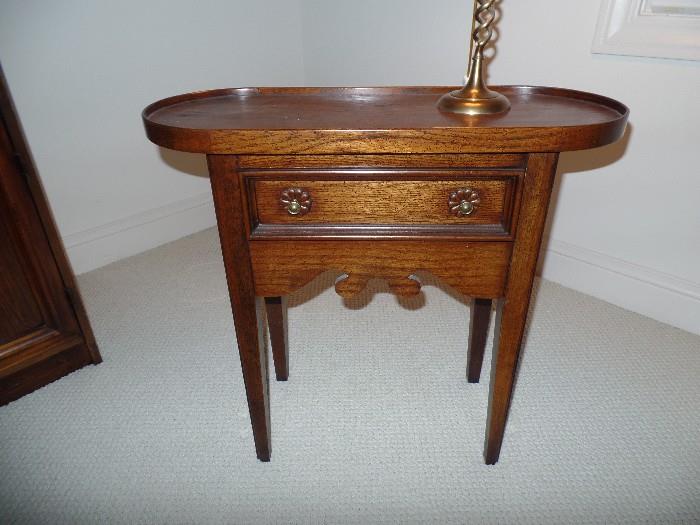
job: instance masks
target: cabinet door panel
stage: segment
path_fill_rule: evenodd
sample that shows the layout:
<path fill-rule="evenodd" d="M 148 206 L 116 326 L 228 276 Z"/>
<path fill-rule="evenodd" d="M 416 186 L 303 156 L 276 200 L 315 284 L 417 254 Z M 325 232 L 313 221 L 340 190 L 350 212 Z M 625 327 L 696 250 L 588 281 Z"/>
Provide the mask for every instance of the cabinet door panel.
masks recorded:
<path fill-rule="evenodd" d="M 11 401 L 89 363 L 99 363 L 101 359 L 72 273 L 19 121 L 0 67 L 0 405 Z"/>
<path fill-rule="evenodd" d="M 6 127 L 2 126 L 0 130 L 0 224 L 2 277 L 0 281 L 0 289 L 8 294 L 1 296 L 2 311 L 10 311 L 10 315 L 0 318 L 0 378 L 64 350 L 80 335 L 80 330 L 52 252 L 43 226 L 26 179 L 14 154 Z"/>
<path fill-rule="evenodd" d="M 43 317 L 35 297 L 31 290 L 20 261 L 13 246 L 5 217 L 0 214 L 0 299 L 0 341 L 0 346 L 43 325 Z"/>

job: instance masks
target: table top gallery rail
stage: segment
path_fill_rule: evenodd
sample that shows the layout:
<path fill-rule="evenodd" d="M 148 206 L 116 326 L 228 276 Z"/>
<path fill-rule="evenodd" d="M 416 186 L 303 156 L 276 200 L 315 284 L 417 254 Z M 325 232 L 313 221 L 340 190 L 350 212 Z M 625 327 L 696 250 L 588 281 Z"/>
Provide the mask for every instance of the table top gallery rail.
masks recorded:
<path fill-rule="evenodd" d="M 196 92 L 165 99 L 148 106 L 142 115 L 148 137 L 158 145 L 176 150 L 210 154 L 286 154 L 432 153 L 557 152 L 586 149 L 604 145 L 618 140 L 624 131 L 629 111 L 623 104 L 607 97 L 568 89 L 526 86 L 506 86 L 495 88 L 508 96 L 512 106 L 507 113 L 474 117 L 436 111 L 436 103 L 449 87 L 311 88 L 237 88 Z"/>

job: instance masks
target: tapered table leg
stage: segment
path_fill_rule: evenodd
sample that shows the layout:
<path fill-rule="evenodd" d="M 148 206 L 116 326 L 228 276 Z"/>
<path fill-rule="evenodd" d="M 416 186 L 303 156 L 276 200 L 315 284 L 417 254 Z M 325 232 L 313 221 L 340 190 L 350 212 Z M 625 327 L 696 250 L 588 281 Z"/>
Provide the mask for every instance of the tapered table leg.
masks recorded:
<path fill-rule="evenodd" d="M 265 299 L 267 316 L 276 376 L 277 381 L 287 381 L 289 373 L 288 356 L 287 321 L 287 312 L 286 297 L 267 297 Z"/>
<path fill-rule="evenodd" d="M 504 298 L 498 301 L 494 343 L 495 356 L 492 365 L 492 375 L 486 435 L 485 460 L 486 464 L 495 464 L 499 458 L 526 321 L 530 298 L 545 221 L 558 158 L 558 154 L 547 153 L 530 155 L 524 182 L 519 221 Z"/>
<path fill-rule="evenodd" d="M 268 360 L 263 335 L 263 300 L 255 296 L 253 275 L 241 203 L 243 199 L 237 171 L 237 161 L 235 156 L 223 155 L 208 155 L 208 162 L 223 256 L 239 352 L 252 426 L 257 457 L 262 461 L 269 461 L 271 454 L 271 441 L 269 397 Z"/>
<path fill-rule="evenodd" d="M 467 377 L 469 383 L 478 383 L 480 378 L 490 319 L 492 300 L 490 299 L 474 298 L 471 303 L 470 312 L 469 345 L 468 348 Z"/>

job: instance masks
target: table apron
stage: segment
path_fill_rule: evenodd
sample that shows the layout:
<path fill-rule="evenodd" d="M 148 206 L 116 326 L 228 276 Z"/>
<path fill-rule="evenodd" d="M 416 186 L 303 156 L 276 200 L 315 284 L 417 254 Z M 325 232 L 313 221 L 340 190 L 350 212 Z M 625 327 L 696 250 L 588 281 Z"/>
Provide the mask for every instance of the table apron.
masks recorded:
<path fill-rule="evenodd" d="M 348 276 L 337 281 L 336 291 L 343 296 L 352 296 L 362 291 L 370 278 L 385 279 L 396 295 L 412 295 L 420 291 L 420 282 L 412 277 L 423 272 L 428 272 L 464 295 L 476 297 L 495 298 L 503 296 L 512 249 L 511 242 L 490 242 L 415 240 L 357 240 L 285 241 L 255 240 L 249 242 L 250 255 L 256 296 L 270 297 L 286 295 L 305 285 L 323 272 L 332 271 Z"/>

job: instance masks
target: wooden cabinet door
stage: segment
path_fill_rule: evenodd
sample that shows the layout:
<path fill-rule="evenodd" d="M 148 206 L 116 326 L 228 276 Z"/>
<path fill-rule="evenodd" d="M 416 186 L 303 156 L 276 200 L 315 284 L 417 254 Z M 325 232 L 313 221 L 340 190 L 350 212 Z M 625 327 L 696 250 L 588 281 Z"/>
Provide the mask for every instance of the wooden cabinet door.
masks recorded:
<path fill-rule="evenodd" d="M 71 273 L 40 185 L 37 178 L 0 70 L 0 108 L 2 112 L 0 122 L 0 404 L 6 403 L 91 362 L 99 362 L 100 358 Z"/>

